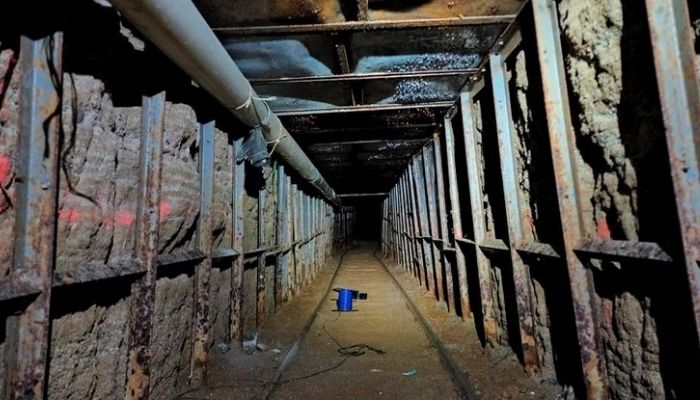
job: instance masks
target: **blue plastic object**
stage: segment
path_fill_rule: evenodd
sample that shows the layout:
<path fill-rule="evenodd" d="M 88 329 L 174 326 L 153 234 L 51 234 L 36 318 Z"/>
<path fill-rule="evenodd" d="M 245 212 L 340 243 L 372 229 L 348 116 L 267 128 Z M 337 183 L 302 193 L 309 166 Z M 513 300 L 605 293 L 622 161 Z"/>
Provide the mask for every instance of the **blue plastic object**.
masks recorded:
<path fill-rule="evenodd" d="M 344 312 L 348 311 L 352 311 L 352 307 L 353 295 L 352 290 L 348 289 L 342 289 L 342 288 L 338 290 L 337 309 L 339 311 Z"/>

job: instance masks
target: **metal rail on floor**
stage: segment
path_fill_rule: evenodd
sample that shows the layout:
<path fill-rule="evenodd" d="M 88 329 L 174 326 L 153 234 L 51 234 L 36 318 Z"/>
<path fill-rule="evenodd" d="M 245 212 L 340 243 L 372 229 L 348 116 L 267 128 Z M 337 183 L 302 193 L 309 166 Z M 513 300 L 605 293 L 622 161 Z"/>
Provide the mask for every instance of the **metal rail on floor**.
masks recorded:
<path fill-rule="evenodd" d="M 402 295 L 412 313 L 419 322 L 427 337 L 435 348 L 439 355 L 444 367 L 446 368 L 452 379 L 467 400 L 476 400 L 479 398 L 475 388 L 469 376 L 466 371 L 462 371 L 426 318 L 423 315 L 402 286 L 390 271 L 388 267 L 384 262 L 381 257 L 377 256 L 377 250 L 373 255 L 382 266 L 384 270 L 391 279 L 392 282 Z"/>

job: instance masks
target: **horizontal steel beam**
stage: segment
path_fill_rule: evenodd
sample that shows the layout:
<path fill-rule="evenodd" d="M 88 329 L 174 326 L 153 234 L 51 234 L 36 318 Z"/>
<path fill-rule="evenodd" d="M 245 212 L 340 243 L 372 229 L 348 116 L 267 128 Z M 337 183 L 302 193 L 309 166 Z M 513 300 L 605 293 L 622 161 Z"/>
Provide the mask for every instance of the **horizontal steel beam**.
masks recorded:
<path fill-rule="evenodd" d="M 649 242 L 638 242 L 615 240 L 588 240 L 573 249 L 580 254 L 590 257 L 588 258 L 622 260 L 643 260 L 673 263 L 673 258 L 661 248 L 660 244 Z"/>
<path fill-rule="evenodd" d="M 293 131 L 295 135 L 315 135 L 341 133 L 347 134 L 358 133 L 372 133 L 377 132 L 381 133 L 400 130 L 400 131 L 417 130 L 426 130 L 425 140 L 431 135 L 438 125 L 437 123 L 427 123 L 415 124 L 409 123 L 404 125 L 382 125 L 353 127 L 353 126 L 317 129 L 305 129 L 301 128 L 295 129 L 293 128 L 289 131 Z M 405 140 L 407 139 L 394 138 L 384 140 Z"/>
<path fill-rule="evenodd" d="M 268 78 L 250 79 L 251 84 L 258 85 L 291 84 L 304 84 L 326 82 L 353 82 L 402 79 L 421 78 L 419 79 L 463 76 L 466 78 L 470 75 L 475 73 L 479 70 L 475 68 L 461 69 L 431 70 L 421 71 L 391 72 L 359 73 L 355 73 L 335 75 Z"/>
<path fill-rule="evenodd" d="M 308 148 L 321 148 L 329 146 L 346 146 L 363 145 L 380 144 L 396 145 L 396 143 L 409 145 L 412 144 L 423 144 L 427 143 L 428 138 L 415 139 L 411 139 L 391 138 L 387 139 L 367 140 L 354 140 L 344 141 L 328 142 L 314 143 L 308 146 Z"/>
<path fill-rule="evenodd" d="M 379 105 L 340 106 L 336 107 L 320 109 L 288 110 L 290 111 L 277 111 L 276 114 L 281 117 L 286 116 L 314 115 L 325 114 L 338 114 L 362 112 L 391 111 L 399 111 L 430 108 L 448 108 L 455 102 L 449 101 L 440 101 L 435 102 L 405 105 L 401 104 Z"/>
<path fill-rule="evenodd" d="M 448 27 L 465 27 L 478 25 L 499 24 L 509 24 L 518 16 L 514 15 L 488 16 L 478 16 L 459 18 L 419 19 L 392 21 L 344 22 L 323 24 L 281 25 L 238 27 L 221 27 L 212 29 L 219 37 L 233 36 L 262 36 L 285 35 L 304 33 L 321 33 L 354 32 L 417 29 L 436 29 Z"/>
<path fill-rule="evenodd" d="M 113 279 L 126 279 L 138 277 L 146 272 L 144 265 L 136 260 L 123 260 L 118 262 L 108 263 L 89 263 L 77 266 L 69 270 L 53 272 L 52 283 L 52 288 L 63 287 L 79 284 L 92 284 L 102 281 Z M 182 250 L 171 253 L 158 255 L 157 266 L 158 273 L 162 273 L 163 269 L 179 265 L 194 265 L 204 258 L 204 253 L 198 250 Z M 32 289 L 11 277 L 0 282 L 0 302 L 36 295 L 40 292 Z M 255 249 L 244 253 L 245 256 L 264 254 L 266 257 L 288 252 L 296 247 L 303 246 L 327 231 L 323 230 L 314 233 L 310 236 L 284 246 L 277 246 Z M 239 257 L 240 253 L 233 249 L 228 248 L 212 251 L 212 260 L 220 260 Z"/>
<path fill-rule="evenodd" d="M 369 197 L 383 197 L 387 195 L 387 193 L 385 192 L 375 192 L 373 193 L 351 193 L 337 194 L 337 197 L 342 198 L 350 198 Z"/>

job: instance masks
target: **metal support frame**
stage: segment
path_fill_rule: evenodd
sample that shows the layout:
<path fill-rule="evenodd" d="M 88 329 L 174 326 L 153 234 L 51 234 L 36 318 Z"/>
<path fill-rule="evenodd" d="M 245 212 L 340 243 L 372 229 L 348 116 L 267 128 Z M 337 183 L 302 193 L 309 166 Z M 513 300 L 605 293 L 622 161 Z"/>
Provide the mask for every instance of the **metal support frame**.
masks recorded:
<path fill-rule="evenodd" d="M 484 218 L 485 212 L 483 205 L 481 189 L 482 185 L 478 159 L 479 149 L 477 145 L 475 124 L 473 111 L 472 94 L 464 91 L 460 96 L 460 111 L 462 118 L 466 160 L 472 220 L 474 233 L 474 242 L 478 243 L 484 241 L 487 237 Z M 484 334 L 487 341 L 495 344 L 499 339 L 499 332 L 495 317 L 495 312 L 492 295 L 493 291 L 493 283 L 491 278 L 490 263 L 482 249 L 477 246 L 475 250 L 483 317 Z"/>
<path fill-rule="evenodd" d="M 428 146 L 422 149 L 422 165 L 424 176 L 423 184 L 427 200 L 427 211 L 429 223 L 429 236 L 433 238 L 439 238 L 440 234 L 438 219 L 438 212 L 436 196 L 435 178 L 432 159 L 432 150 L 428 150 Z M 433 270 L 434 276 L 435 294 L 438 299 L 443 301 L 446 300 L 444 291 L 443 280 L 443 273 L 444 267 L 442 261 L 440 250 L 436 241 L 432 241 L 428 244 L 431 246 L 433 257 Z"/>
<path fill-rule="evenodd" d="M 455 140 L 451 118 L 446 117 L 444 121 L 445 138 L 446 160 L 448 176 L 448 187 L 453 235 L 454 240 L 463 238 L 462 217 L 458 185 L 455 154 Z M 471 314 L 471 306 L 468 295 L 468 286 L 466 268 L 466 259 L 462 247 L 456 243 L 455 245 L 456 253 L 456 264 L 458 280 L 459 296 L 463 318 Z"/>
<path fill-rule="evenodd" d="M 433 168 L 436 182 L 438 215 L 440 231 L 440 236 L 442 240 L 442 261 L 444 268 L 444 276 L 445 278 L 447 303 L 450 310 L 455 310 L 454 281 L 452 263 L 448 258 L 445 249 L 452 244 L 453 240 L 451 240 L 447 222 L 447 208 L 445 198 L 444 176 L 443 172 L 441 148 L 441 142 L 437 132 L 433 137 L 432 147 L 433 153 Z"/>
<path fill-rule="evenodd" d="M 48 36 L 34 39 L 23 36 L 20 40 L 20 57 L 18 66 L 21 73 L 17 162 L 15 232 L 13 269 L 10 279 L 35 293 L 22 312 L 7 319 L 7 334 L 5 390 L 5 398 L 43 398 L 45 394 L 46 368 L 48 354 L 50 322 L 49 315 L 55 247 L 58 176 L 59 139 L 61 100 L 63 41 L 63 33 L 55 33 Z"/>
<path fill-rule="evenodd" d="M 289 182 L 285 173 L 284 166 L 280 164 L 277 168 L 277 246 L 285 246 L 289 244 L 288 229 L 288 194 Z M 276 307 L 285 299 L 287 291 L 288 259 L 288 253 L 280 253 L 277 257 L 276 262 L 275 285 L 275 303 Z"/>
<path fill-rule="evenodd" d="M 580 212 L 580 198 L 576 184 L 577 177 L 574 165 L 574 152 L 575 142 L 567 89 L 567 82 L 563 62 L 556 6 L 553 0 L 533 0 L 535 27 L 549 134 L 562 228 L 564 247 L 564 257 L 567 267 L 571 289 L 582 368 L 588 399 L 607 399 L 606 386 L 600 363 L 591 294 L 593 290 L 591 274 L 574 252 L 574 247 L 584 238 Z"/>
<path fill-rule="evenodd" d="M 244 320 L 242 311 L 244 291 L 244 259 L 245 255 L 243 247 L 244 223 L 244 213 L 243 202 L 245 178 L 245 167 L 243 163 L 236 163 L 236 155 L 241 152 L 242 140 L 241 138 L 234 143 L 234 147 L 233 183 L 233 219 L 232 248 L 240 254 L 234 261 L 232 276 L 231 311 L 231 324 L 230 333 L 232 342 L 241 341 L 243 337 L 243 326 Z"/>
<path fill-rule="evenodd" d="M 266 304 L 266 266 L 267 256 L 265 251 L 261 251 L 257 258 L 256 279 L 256 326 L 258 329 L 264 326 L 265 322 Z M 266 209 L 265 205 L 267 196 L 267 189 L 264 187 L 258 190 L 258 205 L 257 210 L 258 214 L 257 227 L 257 245 L 259 249 L 264 249 L 266 245 L 265 234 L 265 227 Z"/>
<path fill-rule="evenodd" d="M 212 237 L 213 215 L 214 169 L 215 160 L 214 155 L 215 144 L 214 129 L 214 122 L 200 124 L 199 170 L 200 174 L 200 214 L 198 220 L 198 230 L 197 234 L 198 248 L 203 254 L 203 260 L 196 266 L 194 275 L 195 283 L 195 302 L 193 348 L 191 374 L 191 384 L 200 384 L 205 380 L 210 340 L 209 306 L 210 296 L 210 277 L 212 265 Z"/>
<path fill-rule="evenodd" d="M 411 260 L 414 266 L 415 271 L 420 283 L 427 286 L 427 279 L 425 265 L 426 256 L 424 252 L 423 241 L 418 237 L 421 231 L 420 214 L 418 208 L 415 190 L 415 184 L 411 166 L 410 164 L 406 171 L 407 181 L 407 191 L 409 208 L 411 215 L 411 231 L 412 239 L 415 249 L 415 257 Z"/>
<path fill-rule="evenodd" d="M 520 206 L 523 202 L 517 184 L 519 180 L 516 166 L 513 125 L 511 111 L 511 103 L 508 85 L 508 76 L 503 55 L 499 53 L 492 53 L 489 58 L 489 62 L 494 103 L 502 180 L 508 230 L 508 245 L 512 267 L 519 324 L 519 329 L 524 367 L 530 373 L 536 372 L 539 368 L 536 346 L 534 336 L 534 327 L 529 285 L 530 278 L 528 266 L 515 249 L 523 242 L 522 216 Z"/>
<path fill-rule="evenodd" d="M 412 176 L 413 187 L 416 198 L 418 212 L 418 216 L 420 220 L 420 233 L 421 237 L 430 237 L 430 230 L 427 212 L 427 202 L 424 181 L 424 175 L 422 163 L 422 154 L 418 154 L 414 159 L 411 165 L 410 173 Z M 423 264 L 426 288 L 433 293 L 435 289 L 434 286 L 433 269 L 434 261 L 433 257 L 432 244 L 425 240 L 421 239 L 424 257 Z"/>
<path fill-rule="evenodd" d="M 674 187 L 678 215 L 680 223 L 683 248 L 683 263 L 686 267 L 694 313 L 697 337 L 700 342 L 700 170 L 699 166 L 700 150 L 700 99 L 695 52 L 693 48 L 693 37 L 688 8 L 686 1 L 664 0 L 646 0 L 647 12 L 660 98 L 666 131 L 666 139 L 670 160 L 670 169 Z"/>
<path fill-rule="evenodd" d="M 126 399 L 145 399 L 149 398 L 150 380 L 150 366 L 151 356 L 150 345 L 152 329 L 152 320 L 155 304 L 156 275 L 157 271 L 161 185 L 163 136 L 165 107 L 165 91 L 152 96 L 143 98 L 142 115 L 138 209 L 136 223 L 136 259 L 145 267 L 145 274 L 132 285 L 132 289 L 126 379 Z"/>

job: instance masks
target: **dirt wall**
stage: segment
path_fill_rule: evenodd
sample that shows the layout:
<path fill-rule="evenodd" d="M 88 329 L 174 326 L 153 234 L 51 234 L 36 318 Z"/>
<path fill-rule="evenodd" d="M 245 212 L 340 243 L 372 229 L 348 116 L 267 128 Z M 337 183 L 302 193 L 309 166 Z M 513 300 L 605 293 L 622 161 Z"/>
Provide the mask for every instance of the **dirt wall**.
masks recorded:
<path fill-rule="evenodd" d="M 667 153 L 644 3 L 626 0 L 588 1 L 563 0 L 558 3 L 564 46 L 565 65 L 570 89 L 576 139 L 578 181 L 586 236 L 591 238 L 657 242 L 670 251 L 677 251 L 680 240 L 675 233 L 675 209 Z M 646 398 L 681 397 L 690 390 L 680 378 L 687 373 L 667 360 L 683 358 L 680 342 L 693 343 L 688 293 L 678 295 L 679 288 L 687 286 L 681 273 L 683 266 L 677 263 L 662 273 L 651 266 L 638 263 L 611 263 L 592 260 L 603 367 L 607 373 L 610 398 Z M 675 341 L 667 336 L 666 327 L 669 323 L 676 326 Z M 689 363 L 697 365 L 697 356 L 690 355 Z M 676 298 L 675 306 L 668 302 L 668 296 Z"/>

